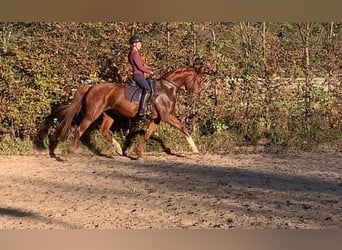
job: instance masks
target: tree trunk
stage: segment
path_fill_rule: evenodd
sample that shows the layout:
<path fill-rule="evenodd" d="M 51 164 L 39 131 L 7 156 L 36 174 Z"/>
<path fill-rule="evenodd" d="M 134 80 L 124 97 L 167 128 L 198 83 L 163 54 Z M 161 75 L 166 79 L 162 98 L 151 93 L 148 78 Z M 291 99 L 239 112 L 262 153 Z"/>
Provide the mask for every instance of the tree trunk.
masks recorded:
<path fill-rule="evenodd" d="M 310 85 L 311 80 L 310 73 L 310 41 L 311 31 L 312 27 L 309 22 L 307 22 L 303 24 L 299 24 L 299 29 L 303 43 L 304 47 L 304 64 L 305 84 L 305 88 L 303 91 L 305 107 L 305 112 L 304 114 L 307 119 L 311 114 L 311 110 L 310 106 L 311 106 Z"/>
<path fill-rule="evenodd" d="M 248 57 L 250 55 L 251 45 L 250 26 L 250 24 L 248 21 L 247 24 L 244 22 L 240 22 L 240 34 L 242 42 L 243 50 L 244 48 L 245 56 Z"/>
<path fill-rule="evenodd" d="M 328 38 L 329 41 L 331 41 L 334 35 L 334 31 L 333 33 L 334 27 L 334 22 L 331 22 L 330 25 L 330 30 Z"/>
<path fill-rule="evenodd" d="M 263 68 L 264 72 L 263 76 L 264 80 L 266 94 L 265 92 L 265 98 L 264 102 L 265 102 L 264 108 L 265 124 L 265 128 L 267 133 L 269 133 L 271 129 L 270 112 L 271 98 L 270 93 L 271 95 L 270 86 L 271 82 L 270 81 L 270 77 L 268 71 L 267 59 L 266 48 L 266 24 L 264 21 L 262 24 L 262 43 L 263 49 L 262 47 L 263 61 Z"/>

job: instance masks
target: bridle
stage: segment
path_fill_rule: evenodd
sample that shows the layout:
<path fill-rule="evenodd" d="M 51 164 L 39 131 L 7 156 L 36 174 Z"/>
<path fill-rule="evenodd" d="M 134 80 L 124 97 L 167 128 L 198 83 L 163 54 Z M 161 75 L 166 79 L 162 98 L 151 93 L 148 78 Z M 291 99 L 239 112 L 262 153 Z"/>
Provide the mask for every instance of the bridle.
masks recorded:
<path fill-rule="evenodd" d="M 181 87 L 176 85 L 174 82 L 164 77 L 162 77 L 159 79 L 167 81 L 169 83 L 173 86 L 177 88 L 178 91 Z M 194 86 L 197 80 L 197 78 L 198 74 L 195 72 L 194 72 L 195 73 L 194 75 L 192 84 L 190 88 L 188 89 L 192 91 L 194 90 Z"/>
<path fill-rule="evenodd" d="M 181 88 L 178 86 L 172 81 L 166 78 L 162 77 L 159 79 L 167 81 L 169 83 L 173 86 L 177 88 L 177 90 Z"/>

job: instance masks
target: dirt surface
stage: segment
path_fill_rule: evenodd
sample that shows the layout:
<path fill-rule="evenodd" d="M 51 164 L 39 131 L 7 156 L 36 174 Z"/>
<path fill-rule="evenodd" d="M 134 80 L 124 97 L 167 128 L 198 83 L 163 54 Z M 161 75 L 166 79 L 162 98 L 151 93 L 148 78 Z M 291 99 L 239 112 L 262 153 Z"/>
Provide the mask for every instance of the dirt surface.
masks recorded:
<path fill-rule="evenodd" d="M 18 229 L 25 228 L 34 229 L 57 228 L 69 229 L 84 228 L 227 228 L 342 228 L 342 155 L 329 153 L 273 154 L 261 154 L 193 155 L 172 156 L 164 154 L 146 154 L 143 159 L 135 160 L 124 157 L 111 158 L 93 155 L 78 155 L 61 159 L 51 158 L 47 155 L 25 156 L 0 156 L 0 229 Z"/>

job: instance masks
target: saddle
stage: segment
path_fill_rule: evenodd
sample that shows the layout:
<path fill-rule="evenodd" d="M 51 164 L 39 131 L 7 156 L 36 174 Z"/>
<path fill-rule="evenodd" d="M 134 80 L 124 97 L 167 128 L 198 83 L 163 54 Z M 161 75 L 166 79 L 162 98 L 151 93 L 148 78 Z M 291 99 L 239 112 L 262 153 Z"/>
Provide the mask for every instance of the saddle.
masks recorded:
<path fill-rule="evenodd" d="M 130 79 L 126 82 L 125 87 L 125 98 L 130 102 L 139 102 L 141 98 L 142 94 L 142 90 L 133 79 Z"/>
<path fill-rule="evenodd" d="M 143 91 L 139 86 L 133 79 L 130 79 L 126 82 L 125 87 L 125 97 L 127 101 L 132 102 L 140 102 L 141 96 L 142 98 L 142 93 Z M 149 105 L 153 102 L 157 95 L 156 92 L 156 82 L 153 80 L 148 80 L 148 82 L 150 86 L 152 91 L 152 95 L 150 98 Z"/>

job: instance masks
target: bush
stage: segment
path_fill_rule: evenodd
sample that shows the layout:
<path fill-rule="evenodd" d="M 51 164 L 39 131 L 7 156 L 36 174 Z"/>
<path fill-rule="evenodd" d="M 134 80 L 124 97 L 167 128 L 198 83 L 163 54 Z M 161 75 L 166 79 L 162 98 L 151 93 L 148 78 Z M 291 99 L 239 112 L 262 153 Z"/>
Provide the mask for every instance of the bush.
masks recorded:
<path fill-rule="evenodd" d="M 35 142 L 40 141 L 40 149 L 47 149 L 49 141 L 43 138 L 50 134 L 55 107 L 62 103 L 69 102 L 77 88 L 83 83 L 95 84 L 102 81 L 124 82 L 130 74 L 130 68 L 127 62 L 128 38 L 133 32 L 138 34 L 144 38 L 144 47 L 142 51 L 146 64 L 151 65 L 161 73 L 177 67 L 203 65 L 205 74 L 201 99 L 193 102 L 183 90 L 178 95 L 176 112 L 177 116 L 187 127 L 202 150 L 216 152 L 228 151 L 235 145 L 254 144 L 261 138 L 268 138 L 271 144 L 307 149 L 318 144 L 338 140 L 342 130 L 342 104 L 340 98 L 342 89 L 339 77 L 340 71 L 338 61 L 341 56 L 341 43 L 339 25 L 335 23 L 336 38 L 326 41 L 326 33 L 315 34 L 310 38 L 315 41 L 310 49 L 315 52 L 312 68 L 319 75 L 325 75 L 325 80 L 318 84 L 310 82 L 316 74 L 303 66 L 304 55 L 302 51 L 303 42 L 294 24 L 270 24 L 263 43 L 262 23 L 175 23 L 0 23 L 2 38 L 0 43 L 0 139 L 2 144 L 1 153 L 30 152 L 28 141 Z M 168 126 L 161 125 L 147 146 L 150 151 L 166 150 L 158 138 L 166 142 L 172 150 L 185 151 L 189 149 L 181 134 Z M 101 137 L 97 133 L 93 139 L 99 150 L 108 150 L 109 145 L 101 142 Z M 291 42 L 285 36 L 278 36 L 280 30 L 291 35 Z M 118 134 L 120 142 L 124 143 L 125 134 Z M 328 31 L 326 24 L 316 23 L 324 30 Z M 294 79 L 298 76 L 304 79 Z"/>

